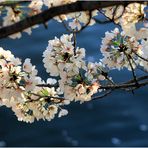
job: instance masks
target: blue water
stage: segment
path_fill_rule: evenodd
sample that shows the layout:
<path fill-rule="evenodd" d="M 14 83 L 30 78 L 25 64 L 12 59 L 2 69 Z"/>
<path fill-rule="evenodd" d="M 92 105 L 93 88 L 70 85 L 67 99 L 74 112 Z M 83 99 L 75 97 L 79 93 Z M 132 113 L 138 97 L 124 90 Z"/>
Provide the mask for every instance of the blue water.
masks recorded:
<path fill-rule="evenodd" d="M 80 105 L 79 103 L 73 103 L 68 107 L 69 111 L 69 115 L 62 118 L 57 118 L 50 122 L 46 122 L 42 121 L 29 124 L 17 121 L 17 120 L 14 114 L 11 110 L 4 107 L 0 107 L 0 146 L 148 146 L 148 96 L 147 87 L 135 91 L 135 95 L 128 93 L 120 91 L 115 91 L 109 96 L 101 100 L 94 101 Z M 9 49 L 18 57 L 24 59 L 28 57 L 32 58 L 32 63 L 37 65 L 39 71 L 39 75 L 46 79 L 48 76 L 45 72 L 42 62 L 42 52 L 46 49 L 49 39 L 53 39 L 55 36 L 60 37 L 63 33 L 67 33 L 63 26 L 55 21 L 51 21 L 49 25 L 47 30 L 42 26 L 34 30 L 31 36 L 24 34 L 22 38 L 18 40 L 4 39 L 0 41 L 0 45 L 5 49 Z M 99 49 L 100 43 L 105 31 L 113 29 L 115 27 L 113 24 L 101 25 L 96 24 L 95 26 L 86 28 L 84 31 L 77 35 L 77 44 L 81 47 L 85 47 L 87 51 L 87 60 L 92 61 L 98 61 L 101 56 Z M 114 78 L 118 81 L 124 80 L 131 77 L 130 73 L 126 71 L 122 71 L 117 74 L 117 70 L 112 72 Z"/>

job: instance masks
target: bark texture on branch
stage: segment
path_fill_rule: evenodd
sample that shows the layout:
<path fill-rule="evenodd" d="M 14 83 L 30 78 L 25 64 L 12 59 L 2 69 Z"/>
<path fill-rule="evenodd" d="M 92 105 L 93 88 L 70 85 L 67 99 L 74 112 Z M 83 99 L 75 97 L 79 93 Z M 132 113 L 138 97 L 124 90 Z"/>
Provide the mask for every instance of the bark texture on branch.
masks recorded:
<path fill-rule="evenodd" d="M 114 5 L 118 6 L 119 5 L 123 5 L 125 6 L 129 4 L 130 3 L 134 3 L 131 1 L 79 1 L 74 3 L 60 6 L 54 7 L 53 7 L 38 14 L 31 17 L 28 17 L 19 22 L 9 26 L 4 27 L 0 29 L 0 39 L 4 38 L 8 36 L 18 32 L 22 32 L 23 30 L 33 26 L 37 24 L 43 24 L 48 21 L 54 17 L 59 15 L 61 14 L 65 14 L 73 12 L 92 10 L 104 8 L 110 6 L 114 6 Z M 136 1 L 139 3 L 145 3 L 142 1 Z"/>

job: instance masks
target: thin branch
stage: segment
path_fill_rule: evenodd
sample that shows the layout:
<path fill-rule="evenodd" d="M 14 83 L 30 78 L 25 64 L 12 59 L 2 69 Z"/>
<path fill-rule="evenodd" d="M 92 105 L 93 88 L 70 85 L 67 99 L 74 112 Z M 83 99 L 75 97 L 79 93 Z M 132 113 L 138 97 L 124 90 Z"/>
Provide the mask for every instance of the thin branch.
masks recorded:
<path fill-rule="evenodd" d="M 77 2 L 70 4 L 54 7 L 53 7 L 38 14 L 30 17 L 28 17 L 12 25 L 4 27 L 0 29 L 0 39 L 4 38 L 15 33 L 21 32 L 24 30 L 37 24 L 43 24 L 51 19 L 56 16 L 63 14 L 72 13 L 70 12 L 87 11 L 91 11 L 97 9 L 99 9 L 107 7 L 117 5 L 115 6 L 121 5 L 125 6 L 134 2 L 127 1 L 105 1 L 107 2 L 99 1 L 77 1 Z M 144 3 L 144 1 L 137 1 L 139 3 Z"/>
<path fill-rule="evenodd" d="M 104 24 L 113 23 L 109 20 L 103 20 L 103 21 L 96 18 L 92 18 L 94 19 L 96 23 L 100 24 Z"/>
<path fill-rule="evenodd" d="M 98 96 L 92 97 L 92 100 L 95 100 L 103 98 L 110 94 L 111 94 L 112 91 L 116 89 L 121 89 L 126 88 L 124 89 L 131 88 L 127 90 L 129 91 L 137 89 L 137 84 L 135 83 L 131 83 L 129 84 L 122 84 L 114 85 L 102 86 L 98 89 L 104 89 L 109 90 L 103 94 Z M 61 103 L 66 99 L 62 97 L 45 96 L 44 96 L 33 93 L 30 93 L 33 95 L 39 97 L 38 99 L 34 100 L 27 100 L 26 103 L 30 102 L 34 102 L 38 101 L 42 98 L 43 98 L 48 101 L 50 101 L 54 103 Z M 139 84 L 138 88 L 144 86 L 148 85 L 148 81 L 146 82 L 137 83 Z M 55 101 L 50 99 L 55 99 L 59 101 L 55 102 L 53 102 Z M 141 78 L 142 80 L 142 77 Z"/>
<path fill-rule="evenodd" d="M 115 15 L 117 10 L 117 5 L 113 13 L 112 18 L 111 18 L 107 16 L 100 10 L 99 11 L 104 17 L 108 19 L 109 20 L 101 21 L 96 19 L 97 24 L 98 23 L 102 23 L 102 25 L 104 21 L 104 24 L 110 23 L 114 23 L 114 24 L 119 26 L 120 27 L 121 27 L 120 24 L 115 22 L 117 20 L 123 15 L 125 8 L 125 6 L 128 6 L 126 5 L 124 5 L 124 9 L 121 14 L 121 15 L 116 18 L 115 19 Z"/>
<path fill-rule="evenodd" d="M 49 96 L 45 96 L 34 93 L 30 93 L 30 94 L 38 97 L 39 98 L 34 100 L 30 99 L 32 100 L 28 100 L 24 103 L 33 102 L 35 102 L 41 100 L 39 99 L 43 98 L 48 101 L 51 102 L 55 103 L 54 98 L 55 99 L 56 99 L 57 102 L 56 103 L 60 103 L 64 101 L 65 99 L 61 97 Z M 53 100 L 52 101 L 52 99 L 53 99 Z M 57 101 L 57 100 L 58 100 L 59 101 Z"/>
<path fill-rule="evenodd" d="M 50 87 L 48 88 L 53 87 L 57 87 L 58 89 L 58 86 L 57 85 L 45 84 L 39 84 L 35 86 L 42 87 Z"/>
<path fill-rule="evenodd" d="M 137 84 L 135 83 L 132 83 L 128 84 L 124 84 L 112 85 L 102 86 L 98 89 L 124 89 L 128 88 L 137 87 Z M 144 82 L 139 83 L 141 82 L 138 83 L 138 88 L 148 85 L 148 81 Z"/>
<path fill-rule="evenodd" d="M 74 50 L 74 55 L 76 55 L 76 42 L 77 44 L 76 39 L 76 34 L 77 33 L 73 32 L 73 38 L 74 44 L 73 42 Z"/>
<path fill-rule="evenodd" d="M 148 59 L 146 59 L 140 55 L 133 51 L 134 54 L 138 57 L 147 62 L 148 62 Z"/>
<path fill-rule="evenodd" d="M 138 88 L 148 85 L 148 81 L 147 79 L 148 79 L 148 75 L 146 76 L 144 76 L 137 78 L 137 81 L 140 81 L 147 80 L 147 81 L 142 82 L 138 82 L 138 86 L 137 87 L 137 83 L 136 84 L 134 79 L 133 79 L 121 84 L 111 85 L 103 86 L 99 86 L 101 87 L 97 90 L 99 91 L 99 89 L 103 89 L 107 90 L 104 94 L 92 97 L 92 101 L 93 100 L 101 99 L 109 95 L 109 93 L 110 95 L 112 91 L 118 89 L 123 89 L 127 91 L 132 91 Z M 38 101 L 42 98 L 43 98 L 49 102 L 57 103 L 61 103 L 66 99 L 62 97 L 46 96 L 33 93 L 31 93 L 30 94 L 39 97 L 35 100 L 28 100 L 24 103 L 34 102 Z M 40 87 L 51 87 L 51 85 L 47 84 L 40 84 L 36 86 Z"/>
<path fill-rule="evenodd" d="M 133 58 L 129 55 L 133 63 L 136 65 L 137 69 L 141 70 L 143 72 L 148 73 L 148 71 L 145 70 L 144 67 L 142 67 L 135 62 Z"/>
<path fill-rule="evenodd" d="M 148 75 L 146 75 L 144 76 L 139 77 L 138 76 L 137 81 L 147 80 L 148 79 Z M 122 84 L 124 84 L 132 83 L 136 80 L 133 79 L 131 80 L 130 80 Z"/>
<path fill-rule="evenodd" d="M 9 7 L 12 7 L 17 5 L 24 4 L 31 2 L 30 0 L 22 0 L 18 1 L 12 1 L 0 2 L 0 6 L 7 7 L 5 6 Z"/>
<path fill-rule="evenodd" d="M 108 91 L 103 94 L 98 96 L 92 97 L 92 100 L 96 100 L 101 99 L 109 95 L 110 93 L 111 95 L 112 90 L 110 90 Z"/>
<path fill-rule="evenodd" d="M 78 33 L 85 29 L 90 23 L 92 18 L 92 13 L 90 10 L 88 15 L 89 15 L 88 21 L 82 26 L 80 30 L 75 30 L 77 29 L 74 30 L 69 27 L 66 23 L 66 22 L 62 20 L 61 16 L 59 16 L 59 17 L 62 22 L 62 23 L 67 31 L 74 34 L 74 33 Z"/>
<path fill-rule="evenodd" d="M 136 79 L 136 74 L 131 61 L 132 57 L 128 54 L 127 55 L 126 51 L 123 51 L 125 55 L 126 56 L 130 66 L 134 80 L 135 80 L 135 82 L 137 85 L 138 87 L 137 77 Z"/>
<path fill-rule="evenodd" d="M 83 26 L 82 27 L 80 30 L 76 31 L 76 33 L 80 32 L 86 28 L 90 23 L 92 18 L 92 11 L 89 11 L 89 15 L 88 13 L 89 17 L 87 23 Z"/>
<path fill-rule="evenodd" d="M 133 79 L 131 80 L 130 80 L 126 82 L 119 84 L 113 84 L 104 86 L 100 86 L 99 90 L 100 89 L 124 89 L 132 87 L 137 87 L 137 84 L 136 84 L 134 79 Z M 148 75 L 143 76 L 137 78 L 138 83 L 138 87 L 140 87 L 148 85 Z M 51 87 L 51 85 L 47 84 L 39 84 L 36 86 L 41 87 Z M 140 81 L 144 81 L 145 82 L 140 82 Z"/>

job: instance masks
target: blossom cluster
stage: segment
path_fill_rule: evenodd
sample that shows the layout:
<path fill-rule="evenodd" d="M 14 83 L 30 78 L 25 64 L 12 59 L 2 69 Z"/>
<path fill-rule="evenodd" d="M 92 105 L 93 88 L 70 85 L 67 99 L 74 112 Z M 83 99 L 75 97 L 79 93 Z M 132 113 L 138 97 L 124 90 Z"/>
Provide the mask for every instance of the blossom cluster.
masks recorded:
<path fill-rule="evenodd" d="M 46 82 L 37 75 L 37 71 L 35 67 L 31 64 L 31 60 L 27 59 L 22 63 L 20 59 L 15 57 L 10 51 L 0 48 L 0 92 L 0 104 L 9 107 L 11 107 L 20 121 L 31 122 L 35 120 L 45 119 L 49 121 L 54 118 L 57 113 L 59 117 L 69 114 L 67 110 L 62 108 L 62 106 L 67 105 L 72 101 L 79 101 L 82 103 L 86 101 L 90 101 L 95 93 L 99 93 L 99 91 L 103 91 L 101 88 L 102 84 L 109 84 L 114 82 L 108 76 L 106 72 L 106 65 L 110 69 L 121 69 L 124 67 L 131 70 L 131 64 L 134 69 L 138 64 L 148 70 L 148 62 L 144 59 L 148 58 L 147 50 L 148 44 L 147 40 L 143 40 L 139 42 L 133 37 L 126 36 L 124 32 L 120 32 L 117 28 L 110 32 L 106 32 L 105 37 L 102 41 L 101 50 L 104 57 L 99 63 L 87 62 L 85 59 L 85 49 L 83 48 L 76 47 L 73 34 L 68 35 L 66 33 L 59 38 L 55 37 L 55 39 L 49 41 L 48 48 L 44 51 L 43 56 L 44 67 L 45 67 L 47 72 L 50 76 Z M 50 78 L 51 77 L 56 77 L 56 79 Z"/>
<path fill-rule="evenodd" d="M 148 56 L 147 51 L 148 43 L 147 39 L 144 39 L 138 40 L 134 37 L 127 36 L 124 31 L 122 31 L 120 32 L 118 28 L 116 28 L 112 31 L 110 32 L 106 31 L 105 36 L 102 40 L 102 44 L 100 50 L 103 56 L 102 62 L 110 69 L 116 69 L 120 70 L 124 68 L 126 68 L 129 70 L 131 70 L 137 68 L 138 66 L 142 66 L 147 72 L 148 70 L 148 66 L 147 62 Z"/>
<path fill-rule="evenodd" d="M 19 58 L 15 58 L 13 54 L 9 50 L 5 50 L 2 48 L 0 48 L 0 92 L 1 90 L 0 99 L 0 104 L 11 108 L 15 113 L 19 121 L 32 122 L 36 119 L 36 120 L 45 119 L 49 121 L 54 118 L 57 113 L 59 117 L 67 115 L 68 111 L 62 108 L 63 105 L 68 105 L 72 101 L 78 101 L 82 102 L 86 101 L 90 101 L 93 95 L 98 92 L 101 85 L 100 81 L 107 81 L 103 73 L 104 71 L 104 66 L 100 63 L 94 63 L 88 62 L 87 64 L 84 60 L 85 56 L 85 48 L 74 47 L 73 40 L 72 42 L 73 36 L 72 34 L 70 35 L 63 35 L 59 38 L 55 38 L 54 40 L 50 40 L 47 48 L 43 54 L 43 59 L 44 65 L 48 73 L 52 76 L 56 76 L 58 80 L 52 78 L 48 78 L 46 82 L 41 79 L 37 74 L 36 68 L 31 64 L 31 60 L 27 59 L 22 63 Z"/>
<path fill-rule="evenodd" d="M 106 32 L 105 35 L 105 36 L 102 40 L 101 51 L 104 57 L 102 60 L 104 64 L 105 64 L 110 68 L 121 69 L 125 67 L 131 70 L 131 66 L 132 65 L 133 69 L 134 67 L 135 69 L 139 62 L 139 57 L 136 56 L 136 54 L 140 55 L 141 57 L 142 53 L 142 47 L 138 41 L 133 37 L 130 37 L 126 35 L 125 34 L 123 31 L 121 33 L 118 28 L 115 28 L 114 30 L 110 32 Z M 131 65 L 129 64 L 131 63 Z"/>
<path fill-rule="evenodd" d="M 117 7 L 116 6 L 104 8 L 102 9 L 102 13 L 110 19 L 114 19 L 114 22 L 120 25 L 123 31 L 121 32 L 117 29 L 113 30 L 110 34 L 110 32 L 106 32 L 104 37 L 102 41 L 101 49 L 102 55 L 103 53 L 104 58 L 102 59 L 105 65 L 106 65 L 110 68 L 114 68 L 121 69 L 124 67 L 130 69 L 131 71 L 131 67 L 132 65 L 133 69 L 137 67 L 137 66 L 141 66 L 147 71 L 148 71 L 147 58 L 148 60 L 147 51 L 148 34 L 147 15 L 147 5 L 138 3 L 135 2 L 128 5 L 125 8 L 121 5 Z M 143 22 L 142 23 L 138 28 L 139 22 Z"/>
<path fill-rule="evenodd" d="M 70 103 L 66 100 L 59 99 L 59 95 L 61 94 L 58 87 L 56 90 L 52 85 L 57 82 L 56 81 L 52 79 L 48 79 L 47 82 L 52 86 L 48 88 L 42 87 L 37 87 L 37 84 L 41 83 L 45 83 L 41 78 L 37 76 L 37 71 L 35 67 L 31 64 L 30 59 L 26 59 L 23 64 L 19 58 L 15 58 L 13 54 L 8 50 L 4 50 L 3 48 L 0 48 L 0 101 L 0 105 L 4 105 L 8 107 L 11 107 L 20 121 L 33 122 L 36 118 L 37 120 L 42 119 L 46 120 L 45 119 L 49 120 L 53 119 L 60 109 L 59 116 L 60 117 L 68 113 L 67 110 L 61 108 L 61 106 Z"/>
<path fill-rule="evenodd" d="M 98 92 L 98 90 L 100 86 L 100 79 L 103 77 L 101 73 L 103 67 L 101 64 L 97 63 L 90 63 L 90 62 L 87 64 L 84 59 L 85 57 L 85 50 L 84 48 L 74 47 L 73 40 L 72 42 L 73 35 L 72 34 L 68 35 L 62 35 L 59 40 L 56 36 L 54 40 L 50 40 L 47 49 L 44 51 L 43 56 L 44 67 L 46 68 L 47 73 L 48 73 L 52 76 L 58 76 L 60 77 L 59 82 L 60 89 L 64 92 L 64 98 L 68 99 L 71 101 L 75 100 L 76 101 L 80 101 L 82 102 L 91 100 L 92 95 Z M 101 70 L 97 69 L 98 66 Z"/>
<path fill-rule="evenodd" d="M 102 10 L 104 15 L 111 19 L 114 18 L 114 22 L 120 24 L 122 28 L 126 35 L 132 37 L 134 36 L 136 39 L 140 39 L 147 38 L 148 34 L 148 30 L 147 26 L 148 26 L 146 15 L 147 11 L 147 6 L 146 4 L 142 4 L 138 3 L 134 2 L 136 3 L 132 3 L 126 6 L 124 10 L 124 7 L 122 5 L 117 7 L 116 6 L 104 8 Z M 140 22 L 142 22 L 143 26 L 141 28 L 137 29 L 137 24 Z"/>
<path fill-rule="evenodd" d="M 91 25 L 95 23 L 92 17 L 96 16 L 98 12 L 97 10 L 92 11 L 90 15 L 89 11 L 72 13 L 65 15 L 61 15 L 53 18 L 60 22 L 67 21 L 72 33 L 74 34 L 64 34 L 59 38 L 55 37 L 53 40 L 49 40 L 47 48 L 43 53 L 43 62 L 47 73 L 49 73 L 49 78 L 45 81 L 39 77 L 35 66 L 31 64 L 31 60 L 27 58 L 23 63 L 20 59 L 15 57 L 9 50 L 0 49 L 0 104 L 9 107 L 13 109 L 19 121 L 31 122 L 42 119 L 50 121 L 52 119 L 57 115 L 60 117 L 68 114 L 67 110 L 62 108 L 64 105 L 68 105 L 71 101 L 79 101 L 81 103 L 92 100 L 93 96 L 100 92 L 104 91 L 102 88 L 103 84 L 115 84 L 108 75 L 107 70 L 117 69 L 120 70 L 124 68 L 131 70 L 135 69 L 140 66 L 148 73 L 148 31 L 147 26 L 144 22 L 144 27 L 139 30 L 136 29 L 136 24 L 146 15 L 144 10 L 146 5 L 134 3 L 127 6 L 122 16 L 120 17 L 123 11 L 122 6 L 119 6 L 115 15 L 115 23 L 119 23 L 121 25 L 123 32 L 116 28 L 110 32 L 106 32 L 102 42 L 100 50 L 103 57 L 99 62 L 90 62 L 86 61 L 85 49 L 76 46 L 76 42 L 75 33 L 81 30 L 82 26 L 88 23 Z M 42 10 L 44 5 L 48 7 L 48 8 L 64 4 L 75 2 L 77 0 L 34 0 L 29 3 L 27 10 L 23 9 L 17 5 L 14 7 L 6 7 L 3 9 L 7 12 L 3 18 L 3 22 L 1 27 L 14 24 L 18 22 L 27 16 L 31 16 L 40 13 Z M 115 9 L 115 7 L 103 8 L 103 12 L 107 17 L 111 19 Z M 10 36 L 12 38 L 21 38 L 21 32 Z M 31 27 L 23 31 L 31 34 Z M 2 11 L 3 7 L 1 7 Z"/>

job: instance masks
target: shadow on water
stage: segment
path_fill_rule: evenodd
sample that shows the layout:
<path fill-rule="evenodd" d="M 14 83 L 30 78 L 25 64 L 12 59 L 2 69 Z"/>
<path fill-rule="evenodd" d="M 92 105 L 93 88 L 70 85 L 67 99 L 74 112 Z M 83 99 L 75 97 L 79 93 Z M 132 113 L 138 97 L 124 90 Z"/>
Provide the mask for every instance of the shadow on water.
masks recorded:
<path fill-rule="evenodd" d="M 69 115 L 60 119 L 56 118 L 56 119 L 50 122 L 46 122 L 42 121 L 31 124 L 27 124 L 22 122 L 18 122 L 16 118 L 12 112 L 4 107 L 1 107 L 0 112 L 0 146 L 148 146 L 148 106 L 148 96 L 146 90 L 146 88 L 136 91 L 134 95 L 130 93 L 125 93 L 118 91 L 107 97 L 102 100 L 94 101 L 86 103 L 79 105 L 79 103 L 73 103 L 68 107 L 69 111 Z M 33 34 L 30 36 L 24 34 L 22 38 L 18 40 L 4 39 L 0 41 L 0 45 L 5 49 L 10 49 L 14 54 L 22 59 L 29 57 L 32 59 L 32 63 L 37 65 L 37 67 L 39 70 L 39 75 L 46 79 L 48 76 L 45 72 L 42 63 L 42 52 L 46 49 L 49 39 L 53 39 L 56 35 L 58 37 L 66 32 L 62 25 L 55 22 L 56 21 L 51 21 L 49 24 L 48 30 L 44 30 L 43 26 L 33 31 Z M 78 46 L 86 48 L 87 60 L 92 61 L 98 61 L 101 56 L 99 52 L 99 47 L 101 43 L 101 39 L 104 35 L 105 31 L 113 29 L 115 27 L 112 23 L 107 25 L 96 25 L 93 27 L 89 27 L 82 32 L 77 36 L 78 42 Z M 125 71 L 121 71 L 119 79 L 116 75 L 117 71 L 113 71 L 113 76 L 118 78 L 117 81 L 125 79 L 131 75 Z"/>

